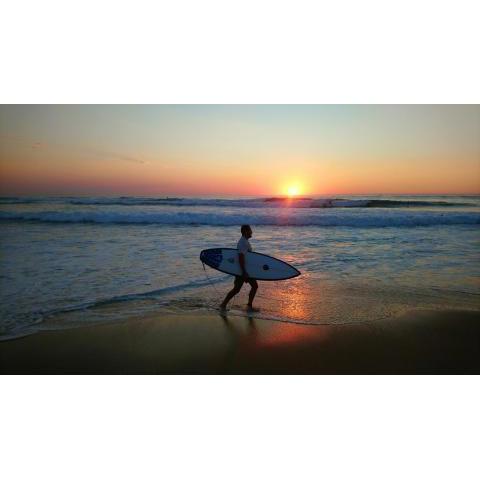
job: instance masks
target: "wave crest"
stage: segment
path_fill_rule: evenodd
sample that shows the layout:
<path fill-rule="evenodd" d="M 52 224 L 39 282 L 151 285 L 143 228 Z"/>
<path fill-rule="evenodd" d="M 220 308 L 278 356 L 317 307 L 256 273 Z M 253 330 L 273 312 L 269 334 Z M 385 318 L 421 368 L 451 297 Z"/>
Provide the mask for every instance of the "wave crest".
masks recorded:
<path fill-rule="evenodd" d="M 370 227 L 410 227 L 440 225 L 467 225 L 480 224 L 480 214 L 472 212 L 452 212 L 412 211 L 408 212 L 400 211 L 370 211 L 345 213 L 340 214 L 334 211 L 325 211 L 310 213 L 306 211 L 283 210 L 276 213 L 251 212 L 241 213 L 225 213 L 173 212 L 145 212 L 141 213 L 80 211 L 72 212 L 43 211 L 35 212 L 0 212 L 0 220 L 7 221 L 29 221 L 53 223 L 132 224 L 189 225 L 235 226 L 247 223 L 252 225 L 279 226 L 305 226 L 336 227 L 340 226 L 361 228 Z"/>
<path fill-rule="evenodd" d="M 0 204 L 18 204 L 49 203 L 84 206 L 175 206 L 195 206 L 260 208 L 264 207 L 277 208 L 291 207 L 296 208 L 403 208 L 475 206 L 475 203 L 429 200 L 415 200 L 409 199 L 401 200 L 366 198 L 345 199 L 341 198 L 291 198 L 279 197 L 244 199 L 222 199 L 200 198 L 165 197 L 156 198 L 138 197 L 90 197 L 84 198 L 76 197 L 0 197 Z"/>

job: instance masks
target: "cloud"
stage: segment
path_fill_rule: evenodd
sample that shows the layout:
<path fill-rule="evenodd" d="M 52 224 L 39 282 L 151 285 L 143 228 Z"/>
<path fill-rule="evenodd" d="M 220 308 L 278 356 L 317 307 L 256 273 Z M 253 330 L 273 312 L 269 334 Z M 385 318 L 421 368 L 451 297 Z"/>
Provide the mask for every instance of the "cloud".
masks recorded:
<path fill-rule="evenodd" d="M 2 134 L 0 137 L 0 144 L 11 143 L 9 144 L 14 144 L 18 145 L 22 147 L 28 147 L 32 149 L 36 149 L 43 148 L 47 146 L 47 144 L 43 142 L 33 140 L 28 138 L 10 134 Z"/>
<path fill-rule="evenodd" d="M 142 159 L 120 153 L 93 149 L 86 149 L 84 150 L 97 156 L 116 159 L 132 163 L 141 164 L 147 163 Z"/>
<path fill-rule="evenodd" d="M 33 139 L 10 134 L 9 133 L 0 135 L 0 143 L 11 143 L 19 145 L 23 147 L 28 147 L 34 150 L 50 148 L 51 149 L 59 149 L 71 151 L 76 151 L 82 153 L 86 153 L 100 157 L 111 159 L 115 159 L 126 162 L 138 164 L 145 164 L 146 161 L 137 157 L 118 152 L 107 151 L 95 148 L 89 147 L 69 146 L 57 143 L 53 144 Z"/>

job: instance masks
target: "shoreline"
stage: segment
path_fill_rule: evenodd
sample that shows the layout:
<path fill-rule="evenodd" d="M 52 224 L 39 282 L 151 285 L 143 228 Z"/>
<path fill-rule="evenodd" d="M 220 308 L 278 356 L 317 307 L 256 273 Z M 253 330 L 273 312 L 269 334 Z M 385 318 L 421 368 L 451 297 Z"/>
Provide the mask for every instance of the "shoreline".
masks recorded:
<path fill-rule="evenodd" d="M 480 312 L 471 310 L 413 310 L 400 317 L 369 323 L 341 325 L 299 325 L 211 312 L 157 313 L 116 323 L 37 332 L 31 335 L 0 342 L 0 374 L 480 374 Z"/>

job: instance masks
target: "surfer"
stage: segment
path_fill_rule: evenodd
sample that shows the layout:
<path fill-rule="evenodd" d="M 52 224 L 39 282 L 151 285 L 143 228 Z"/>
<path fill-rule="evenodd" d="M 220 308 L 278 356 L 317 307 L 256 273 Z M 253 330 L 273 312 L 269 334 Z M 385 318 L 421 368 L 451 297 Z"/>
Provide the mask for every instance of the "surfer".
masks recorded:
<path fill-rule="evenodd" d="M 245 253 L 253 251 L 249 240 L 252 236 L 252 230 L 250 225 L 242 225 L 241 230 L 242 236 L 238 242 L 237 247 L 239 259 L 239 263 L 242 271 L 242 276 L 235 276 L 234 285 L 233 289 L 229 291 L 220 306 L 220 310 L 226 310 L 227 304 L 235 295 L 239 293 L 242 287 L 245 282 L 251 285 L 247 307 L 250 312 L 258 311 L 258 309 L 254 308 L 252 304 L 258 288 L 258 284 L 256 280 L 249 277 L 245 267 Z"/>

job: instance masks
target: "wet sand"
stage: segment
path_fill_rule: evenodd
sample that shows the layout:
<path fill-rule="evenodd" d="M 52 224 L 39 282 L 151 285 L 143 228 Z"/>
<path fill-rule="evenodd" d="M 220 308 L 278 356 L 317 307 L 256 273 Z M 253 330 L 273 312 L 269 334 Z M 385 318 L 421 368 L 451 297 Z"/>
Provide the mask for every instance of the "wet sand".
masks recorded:
<path fill-rule="evenodd" d="M 344 374 L 480 374 L 480 312 L 455 310 L 443 311 L 418 311 L 389 320 L 357 325 L 298 325 L 239 316 L 222 316 L 214 312 L 175 314 L 162 312 L 148 317 L 132 319 L 122 323 L 42 332 L 26 337 L 0 343 L 0 373 L 5 374 Z"/>

